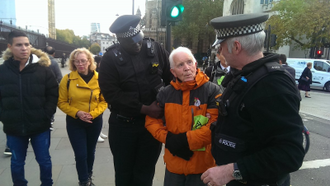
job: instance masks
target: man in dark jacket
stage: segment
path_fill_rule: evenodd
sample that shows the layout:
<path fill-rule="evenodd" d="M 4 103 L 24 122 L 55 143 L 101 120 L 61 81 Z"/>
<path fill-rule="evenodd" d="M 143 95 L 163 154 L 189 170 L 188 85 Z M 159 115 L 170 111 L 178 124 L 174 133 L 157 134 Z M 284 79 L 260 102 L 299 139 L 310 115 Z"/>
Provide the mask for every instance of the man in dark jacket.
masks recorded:
<path fill-rule="evenodd" d="M 55 58 L 55 48 L 54 48 L 51 46 L 46 46 L 45 51 L 47 53 L 50 60 L 51 61 L 51 65 L 49 67 L 52 71 L 53 72 L 58 83 L 60 83 L 62 78 L 63 77 L 59 67 L 58 63 L 55 59 L 54 56 Z"/>
<path fill-rule="evenodd" d="M 300 98 L 294 79 L 278 62 L 278 54 L 263 55 L 263 46 L 265 35 L 261 24 L 268 19 L 268 14 L 242 14 L 215 18 L 210 21 L 217 32 L 217 43 L 221 43 L 220 51 L 226 59 L 231 71 L 221 83 L 226 89 L 218 101 L 219 109 L 218 121 L 212 130 L 212 153 L 218 166 L 208 169 L 202 176 L 203 181 L 209 185 L 246 186 L 259 186 L 263 185 L 278 186 L 289 186 L 289 173 L 298 170 L 302 164 L 305 153 L 302 144 L 303 138 L 302 134 L 303 126 L 302 120 L 299 114 Z"/>
<path fill-rule="evenodd" d="M 51 158 L 49 153 L 50 141 L 50 131 L 49 129 L 52 115 L 54 114 L 57 106 L 58 92 L 58 85 L 52 71 L 48 68 L 50 61 L 46 54 L 31 47 L 28 37 L 24 33 L 17 31 L 11 31 L 8 36 L 8 49 L 3 53 L 4 64 L 0 65 L 0 120 L 3 124 L 3 129 L 7 136 L 8 145 L 12 152 L 11 165 L 11 172 L 13 185 L 28 185 L 24 175 L 24 167 L 27 149 L 30 139 L 38 163 L 40 168 L 40 175 L 41 185 L 50 186 L 53 184 L 52 175 L 52 167 Z"/>
<path fill-rule="evenodd" d="M 115 176 L 115 182 L 117 186 L 125 186 L 129 185 L 140 186 L 151 186 L 153 179 L 155 168 L 161 149 L 161 143 L 156 140 L 144 127 L 146 114 L 152 117 L 162 117 L 163 111 L 156 103 L 156 96 L 160 88 L 164 85 L 169 84 L 172 78 L 168 57 L 168 53 L 161 45 L 149 38 L 144 38 L 143 32 L 139 28 L 140 17 L 132 15 L 124 15 L 117 18 L 110 28 L 111 33 L 115 33 L 120 44 L 115 44 L 109 47 L 102 58 L 99 73 L 99 84 L 103 95 L 110 106 L 111 114 L 109 121 L 109 143 L 114 158 Z"/>
<path fill-rule="evenodd" d="M 229 73 L 230 69 L 230 66 L 228 66 L 226 61 L 224 57 L 219 51 L 219 49 L 217 46 L 216 48 L 218 51 L 216 52 L 216 56 L 218 60 L 211 66 L 205 69 L 205 74 L 209 77 L 209 81 L 214 83 L 220 86 L 221 90 L 222 93 L 224 89 L 222 85 L 221 84 L 225 76 Z"/>
<path fill-rule="evenodd" d="M 285 54 L 280 54 L 279 57 L 279 64 L 281 64 L 283 68 L 289 72 L 292 76 L 294 79 L 295 77 L 295 69 L 289 66 L 286 61 L 287 58 Z"/>
<path fill-rule="evenodd" d="M 61 82 L 62 77 L 63 77 L 61 72 L 57 61 L 56 61 L 54 57 L 55 57 L 55 48 L 54 48 L 51 46 L 46 46 L 45 51 L 48 55 L 49 59 L 50 59 L 51 63 L 49 67 L 52 71 L 53 72 L 58 84 Z M 51 128 L 49 129 L 53 130 L 53 124 L 55 120 L 54 115 L 56 114 L 54 114 L 51 119 Z"/>

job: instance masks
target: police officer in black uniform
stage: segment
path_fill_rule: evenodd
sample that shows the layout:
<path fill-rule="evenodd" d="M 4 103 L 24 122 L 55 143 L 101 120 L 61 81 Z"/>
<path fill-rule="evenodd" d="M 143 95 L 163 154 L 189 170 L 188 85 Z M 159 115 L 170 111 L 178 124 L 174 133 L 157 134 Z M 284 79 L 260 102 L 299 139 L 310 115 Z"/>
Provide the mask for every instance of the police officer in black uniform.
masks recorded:
<path fill-rule="evenodd" d="M 269 186 L 282 185 L 289 186 L 289 173 L 298 170 L 302 164 L 305 153 L 302 144 L 302 136 L 303 124 L 299 112 L 300 101 L 298 91 L 293 78 L 281 65 L 277 63 L 279 55 L 273 54 L 263 55 L 263 46 L 265 35 L 261 24 L 268 19 L 268 14 L 241 14 L 211 19 L 211 24 L 216 29 L 218 38 L 217 43 L 221 43 L 220 50 L 226 59 L 231 70 L 222 83 L 226 89 L 218 101 L 219 109 L 219 115 L 217 123 L 212 127 L 212 153 L 218 166 L 209 169 L 201 176 L 202 180 L 210 186 L 220 185 L 235 186 Z"/>
<path fill-rule="evenodd" d="M 168 57 L 168 53 L 160 44 L 149 38 L 144 38 L 144 34 L 139 28 L 140 17 L 133 15 L 124 15 L 117 18 L 111 26 L 110 31 L 116 35 L 119 42 L 109 47 L 102 58 L 99 73 L 99 84 L 103 95 L 110 106 L 111 114 L 109 120 L 109 143 L 113 158 L 115 170 L 115 181 L 117 186 L 151 186 L 155 170 L 155 165 L 158 159 L 161 149 L 161 144 L 144 128 L 146 115 L 157 118 L 161 118 L 163 114 L 163 110 L 156 105 L 156 96 L 160 88 L 169 84 L 172 79 Z"/>

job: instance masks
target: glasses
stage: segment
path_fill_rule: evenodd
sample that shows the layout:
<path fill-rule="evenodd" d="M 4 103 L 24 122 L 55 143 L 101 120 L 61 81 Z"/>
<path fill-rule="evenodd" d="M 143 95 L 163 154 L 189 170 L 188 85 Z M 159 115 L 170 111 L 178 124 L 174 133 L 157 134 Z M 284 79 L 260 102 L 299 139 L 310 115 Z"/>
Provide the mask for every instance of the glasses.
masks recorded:
<path fill-rule="evenodd" d="M 80 60 L 74 60 L 74 64 L 78 65 L 79 64 L 85 64 L 89 61 L 87 60 L 84 59 Z"/>

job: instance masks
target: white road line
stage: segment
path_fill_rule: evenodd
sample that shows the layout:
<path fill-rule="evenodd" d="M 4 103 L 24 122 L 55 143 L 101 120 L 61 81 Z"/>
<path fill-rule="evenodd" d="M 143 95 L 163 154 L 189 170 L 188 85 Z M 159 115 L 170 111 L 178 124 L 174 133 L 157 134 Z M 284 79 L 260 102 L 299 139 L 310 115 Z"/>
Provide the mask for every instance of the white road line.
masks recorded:
<path fill-rule="evenodd" d="M 323 159 L 321 160 L 315 160 L 307 161 L 303 162 L 303 164 L 299 170 L 306 169 L 314 169 L 322 167 L 330 166 L 330 159 Z"/>

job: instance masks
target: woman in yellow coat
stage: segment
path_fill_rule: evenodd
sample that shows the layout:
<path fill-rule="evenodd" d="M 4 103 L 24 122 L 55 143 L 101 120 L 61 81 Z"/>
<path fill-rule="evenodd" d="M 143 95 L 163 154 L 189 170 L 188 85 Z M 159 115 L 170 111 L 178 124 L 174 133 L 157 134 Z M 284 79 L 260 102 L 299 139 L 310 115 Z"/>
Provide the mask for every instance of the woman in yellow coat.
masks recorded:
<path fill-rule="evenodd" d="M 72 72 L 64 76 L 60 84 L 58 106 L 63 112 L 67 114 L 66 121 L 67 125 L 66 126 L 69 139 L 74 151 L 79 182 L 79 186 L 93 186 L 92 180 L 91 180 L 97 140 L 99 136 L 102 126 L 102 114 L 107 107 L 107 104 L 102 94 L 101 94 L 98 82 L 98 73 L 95 71 L 96 67 L 93 56 L 86 48 L 79 48 L 70 53 L 69 66 Z"/>

